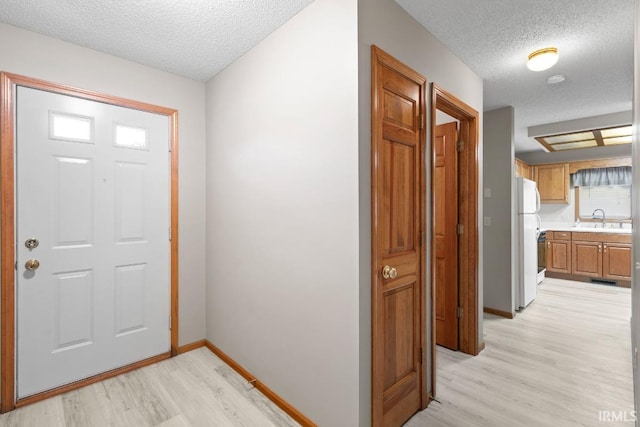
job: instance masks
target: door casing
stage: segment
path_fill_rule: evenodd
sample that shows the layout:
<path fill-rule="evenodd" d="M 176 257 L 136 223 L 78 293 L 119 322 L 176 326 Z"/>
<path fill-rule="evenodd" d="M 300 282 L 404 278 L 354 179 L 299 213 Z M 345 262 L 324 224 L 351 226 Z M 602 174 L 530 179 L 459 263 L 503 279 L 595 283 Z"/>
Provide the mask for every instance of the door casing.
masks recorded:
<path fill-rule="evenodd" d="M 18 407 L 108 378 L 177 354 L 178 348 L 178 114 L 176 110 L 53 83 L 19 75 L 1 72 L 0 77 L 0 277 L 1 281 L 0 292 L 0 352 L 1 356 L 0 369 L 0 412 L 4 413 Z M 16 86 L 22 86 L 148 112 L 168 116 L 170 124 L 170 221 L 171 225 L 170 256 L 170 287 L 171 347 L 170 352 L 49 391 L 16 401 L 15 396 L 15 308 L 15 262 L 15 172 L 14 168 L 15 156 L 15 120 Z"/>
<path fill-rule="evenodd" d="M 436 111 L 439 110 L 460 121 L 459 139 L 463 141 L 465 147 L 459 153 L 458 184 L 459 222 L 464 228 L 458 242 L 458 284 L 459 306 L 463 312 L 459 322 L 459 351 L 476 356 L 485 346 L 478 338 L 478 183 L 479 113 L 474 109 L 451 94 L 432 83 L 431 88 L 431 144 L 432 150 L 434 145 L 436 118 Z M 431 384 L 430 397 L 434 399 L 436 390 L 436 349 L 434 264 L 434 225 L 432 221 L 431 228 L 431 279 L 430 284 L 431 306 Z M 433 210 L 435 209 L 432 188 L 431 209 L 431 218 L 434 219 Z"/>

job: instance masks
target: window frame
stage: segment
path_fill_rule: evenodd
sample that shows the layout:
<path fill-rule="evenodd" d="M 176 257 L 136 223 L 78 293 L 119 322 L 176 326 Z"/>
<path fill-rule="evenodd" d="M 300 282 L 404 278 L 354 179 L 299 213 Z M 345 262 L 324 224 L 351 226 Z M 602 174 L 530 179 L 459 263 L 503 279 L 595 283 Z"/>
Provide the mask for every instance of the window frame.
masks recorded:
<path fill-rule="evenodd" d="M 592 223 L 601 223 L 603 219 L 594 219 L 590 217 L 583 217 L 579 216 L 580 212 L 580 202 L 579 204 L 580 197 L 579 195 L 580 191 L 580 187 L 575 185 L 574 189 L 575 193 L 574 198 L 574 205 L 575 213 L 574 217 L 577 218 L 582 222 Z M 632 223 L 632 215 L 628 218 L 621 219 L 617 218 L 615 220 L 616 222 L 620 222 L 624 224 L 628 224 Z M 605 221 L 606 223 L 606 218 Z"/>

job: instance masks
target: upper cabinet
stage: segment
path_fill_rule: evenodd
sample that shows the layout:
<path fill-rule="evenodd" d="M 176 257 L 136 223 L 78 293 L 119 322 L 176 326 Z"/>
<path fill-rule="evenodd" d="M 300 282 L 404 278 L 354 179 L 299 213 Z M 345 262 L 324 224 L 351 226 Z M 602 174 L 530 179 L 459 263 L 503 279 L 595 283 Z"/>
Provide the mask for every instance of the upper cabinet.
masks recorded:
<path fill-rule="evenodd" d="M 530 165 L 516 158 L 515 161 L 515 172 L 516 176 L 517 176 L 532 180 L 534 179 L 534 174 L 533 170 L 534 168 Z"/>
<path fill-rule="evenodd" d="M 578 161 L 574 161 L 566 163 L 561 163 L 530 165 L 516 158 L 515 161 L 515 175 L 536 181 L 540 195 L 541 203 L 570 204 L 570 175 L 584 169 L 604 168 L 626 166 L 632 166 L 631 157 L 618 157 L 613 158 Z"/>
<path fill-rule="evenodd" d="M 540 195 L 541 203 L 557 203 L 568 204 L 570 191 L 569 182 L 569 163 L 558 163 L 556 164 L 547 164 L 535 166 L 535 179 Z"/>

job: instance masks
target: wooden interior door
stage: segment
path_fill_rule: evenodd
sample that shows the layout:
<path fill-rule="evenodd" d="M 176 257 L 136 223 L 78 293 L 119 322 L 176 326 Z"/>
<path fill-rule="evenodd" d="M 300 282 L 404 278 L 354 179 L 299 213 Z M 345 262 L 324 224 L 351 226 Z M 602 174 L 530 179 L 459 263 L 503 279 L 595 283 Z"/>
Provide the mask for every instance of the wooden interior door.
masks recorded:
<path fill-rule="evenodd" d="M 424 199 L 425 93 L 426 79 L 374 46 L 372 50 L 372 328 L 372 411 L 373 425 L 389 427 L 401 425 L 423 406 L 424 388 L 423 353 L 424 341 L 424 249 L 423 245 L 424 213 Z"/>
<path fill-rule="evenodd" d="M 433 150 L 433 216 L 434 233 L 433 238 L 433 260 L 435 295 L 436 343 L 454 350 L 458 350 L 458 239 L 457 233 L 458 215 L 458 177 L 457 138 L 458 130 L 456 121 L 436 126 Z"/>
<path fill-rule="evenodd" d="M 436 145 L 435 137 L 438 112 L 444 113 L 458 121 L 457 174 L 457 220 L 461 226 L 460 233 L 457 237 L 457 282 L 459 317 L 457 317 L 458 327 L 458 351 L 476 356 L 484 347 L 484 343 L 479 335 L 479 318 L 483 315 L 479 313 L 478 286 L 478 174 L 479 112 L 452 94 L 432 83 L 431 92 L 431 146 Z M 436 364 L 437 360 L 436 343 L 436 291 L 432 273 L 430 292 L 431 297 L 430 324 L 430 361 L 429 368 L 431 369 L 429 393 L 430 397 L 436 397 Z M 431 252 L 430 263 L 432 272 L 436 271 L 434 252 L 434 239 L 431 239 Z M 435 203 L 431 203 L 431 212 L 432 218 L 437 216 Z M 434 224 L 432 220 L 432 236 L 435 235 Z"/>

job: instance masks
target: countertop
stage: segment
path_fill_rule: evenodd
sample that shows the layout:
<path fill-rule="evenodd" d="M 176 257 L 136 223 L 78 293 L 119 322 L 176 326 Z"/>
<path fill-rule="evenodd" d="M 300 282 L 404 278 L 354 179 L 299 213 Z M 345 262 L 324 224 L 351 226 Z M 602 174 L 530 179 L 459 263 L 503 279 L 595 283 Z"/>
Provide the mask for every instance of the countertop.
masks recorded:
<path fill-rule="evenodd" d="M 541 229 L 541 231 L 555 231 L 578 232 L 606 233 L 623 234 L 632 234 L 632 228 L 605 228 L 583 227 L 546 227 Z"/>

